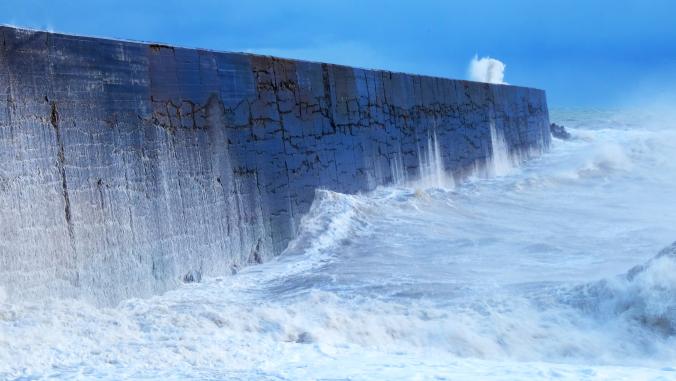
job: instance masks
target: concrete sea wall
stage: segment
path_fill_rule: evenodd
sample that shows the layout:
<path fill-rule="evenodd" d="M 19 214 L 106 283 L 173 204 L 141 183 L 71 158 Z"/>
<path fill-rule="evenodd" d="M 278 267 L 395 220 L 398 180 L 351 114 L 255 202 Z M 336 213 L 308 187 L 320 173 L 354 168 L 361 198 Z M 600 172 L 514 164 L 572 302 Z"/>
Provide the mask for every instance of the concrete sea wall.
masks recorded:
<path fill-rule="evenodd" d="M 302 215 L 310 208 L 317 187 L 351 194 L 419 175 L 432 150 L 450 175 L 457 177 L 491 160 L 497 131 L 509 152 L 538 152 L 549 145 L 549 120 L 544 90 L 486 84 L 267 57 L 55 34 L 0 27 L 0 285 L 11 299 L 51 296 L 78 297 L 107 305 L 131 296 L 147 296 L 174 287 L 191 271 L 209 275 L 223 274 L 281 253 L 294 235 Z"/>

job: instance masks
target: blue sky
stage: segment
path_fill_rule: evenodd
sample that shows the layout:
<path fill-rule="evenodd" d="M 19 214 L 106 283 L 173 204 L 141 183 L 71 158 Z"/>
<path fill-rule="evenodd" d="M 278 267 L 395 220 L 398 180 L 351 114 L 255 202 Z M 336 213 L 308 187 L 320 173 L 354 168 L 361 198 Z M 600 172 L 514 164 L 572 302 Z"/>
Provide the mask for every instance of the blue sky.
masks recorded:
<path fill-rule="evenodd" d="M 315 0 L 263 1 L 169 0 L 157 1 L 125 0 L 79 1 L 0 0 L 0 23 L 52 30 L 59 32 L 149 41 L 219 50 L 256 52 L 281 56 L 456 78 L 466 78 L 468 63 L 475 54 L 497 58 L 506 64 L 505 80 L 512 84 L 537 87 L 547 90 L 550 106 L 617 106 L 676 89 L 676 1 L 654 0 L 544 1 L 472 1 L 389 1 Z"/>

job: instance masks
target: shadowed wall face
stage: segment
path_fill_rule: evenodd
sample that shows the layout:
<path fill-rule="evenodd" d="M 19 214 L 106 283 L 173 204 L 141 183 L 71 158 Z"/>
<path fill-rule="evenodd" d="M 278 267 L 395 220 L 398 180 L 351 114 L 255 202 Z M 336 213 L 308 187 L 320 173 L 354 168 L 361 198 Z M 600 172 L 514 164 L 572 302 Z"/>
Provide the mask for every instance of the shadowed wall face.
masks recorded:
<path fill-rule="evenodd" d="M 312 202 L 317 187 L 351 194 L 420 175 L 424 160 L 432 151 L 447 171 L 457 178 L 494 157 L 496 130 L 510 152 L 538 152 L 549 145 L 549 125 L 545 94 L 542 90 L 484 84 L 281 59 L 51 34 L 0 27 L 0 284 L 11 297 L 72 296 L 107 305 L 131 296 L 147 296 L 174 287 L 190 272 L 212 275 L 229 273 L 242 266 L 260 262 L 283 251 Z"/>

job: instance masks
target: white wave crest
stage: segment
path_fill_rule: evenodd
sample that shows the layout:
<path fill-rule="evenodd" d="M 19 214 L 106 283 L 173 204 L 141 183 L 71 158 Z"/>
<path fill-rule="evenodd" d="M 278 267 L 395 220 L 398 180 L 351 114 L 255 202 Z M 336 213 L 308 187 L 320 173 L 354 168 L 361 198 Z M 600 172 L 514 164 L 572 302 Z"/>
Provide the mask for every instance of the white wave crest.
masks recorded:
<path fill-rule="evenodd" d="M 628 171 L 632 169 L 632 162 L 630 158 L 626 153 L 623 147 L 617 144 L 605 143 L 596 147 L 593 157 L 578 171 L 579 177 L 594 177 L 605 176 L 611 173 L 622 171 Z"/>
<path fill-rule="evenodd" d="M 367 225 L 365 213 L 369 205 L 357 195 L 349 195 L 327 190 L 316 190 L 315 198 L 309 211 L 301 220 L 299 231 L 295 239 L 291 241 L 285 253 L 300 252 L 308 254 L 319 253 L 339 244 L 341 240 L 347 239 L 351 236 L 356 234 Z"/>
<path fill-rule="evenodd" d="M 671 337 L 676 336 L 676 242 L 645 264 L 633 268 L 624 275 L 614 278 L 604 280 L 576 288 L 578 294 L 570 301 L 575 305 L 590 313 L 597 319 L 609 321 L 619 319 L 624 322 L 649 330 L 665 337 Z"/>

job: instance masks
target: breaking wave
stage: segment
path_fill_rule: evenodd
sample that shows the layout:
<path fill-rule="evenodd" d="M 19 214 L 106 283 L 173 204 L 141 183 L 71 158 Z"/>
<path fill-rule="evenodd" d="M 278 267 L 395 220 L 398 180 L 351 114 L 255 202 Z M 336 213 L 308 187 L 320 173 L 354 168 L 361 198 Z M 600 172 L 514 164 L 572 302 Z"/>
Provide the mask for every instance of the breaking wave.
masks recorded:
<path fill-rule="evenodd" d="M 575 296 L 566 301 L 598 319 L 606 321 L 616 319 L 620 319 L 632 326 L 648 330 L 663 338 L 669 338 L 676 335 L 676 242 L 670 246 L 664 249 L 656 256 L 644 264 L 636 266 L 623 275 L 573 288 Z"/>

